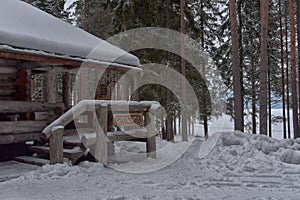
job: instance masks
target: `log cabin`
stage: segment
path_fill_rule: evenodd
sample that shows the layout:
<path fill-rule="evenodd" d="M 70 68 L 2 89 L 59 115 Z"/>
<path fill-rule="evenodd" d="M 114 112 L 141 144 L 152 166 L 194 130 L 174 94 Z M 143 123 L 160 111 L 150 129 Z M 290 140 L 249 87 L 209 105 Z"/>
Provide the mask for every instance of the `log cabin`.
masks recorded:
<path fill-rule="evenodd" d="M 11 159 L 16 156 L 25 155 L 28 150 L 25 143 L 32 142 L 39 142 L 39 137 L 43 129 L 66 111 L 70 107 L 81 100 L 87 98 L 83 91 L 90 86 L 86 83 L 89 78 L 86 74 L 82 73 L 84 77 L 78 77 L 78 71 L 83 65 L 87 68 L 99 69 L 97 73 L 101 74 L 94 98 L 107 100 L 113 98 L 129 100 L 128 92 L 130 88 L 121 88 L 117 94 L 113 94 L 112 90 L 120 77 L 128 71 L 140 72 L 140 63 L 137 57 L 111 44 L 65 22 L 26 3 L 18 0 L 2 0 L 0 4 L 0 116 L 0 161 Z M 81 90 L 75 92 L 73 86 L 76 79 L 79 79 Z"/>

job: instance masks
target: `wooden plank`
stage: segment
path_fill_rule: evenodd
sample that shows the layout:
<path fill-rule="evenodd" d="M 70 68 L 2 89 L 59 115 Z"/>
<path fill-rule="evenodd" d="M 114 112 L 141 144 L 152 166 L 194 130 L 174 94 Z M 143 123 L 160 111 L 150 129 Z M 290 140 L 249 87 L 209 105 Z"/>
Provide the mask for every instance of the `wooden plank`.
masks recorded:
<path fill-rule="evenodd" d="M 22 143 L 28 141 L 40 141 L 39 136 L 41 135 L 40 131 L 39 133 L 28 133 L 24 134 L 10 135 L 0 135 L 0 144 L 7 144 Z"/>
<path fill-rule="evenodd" d="M 53 165 L 54 165 L 58 163 L 63 163 L 63 136 L 64 128 L 62 127 L 55 127 L 52 131 L 51 135 L 49 139 L 49 144 L 50 150 L 49 154 L 50 158 L 50 164 Z"/>
<path fill-rule="evenodd" d="M 78 61 L 68 60 L 70 59 L 57 58 L 42 56 L 36 55 L 32 55 L 17 53 L 4 52 L 0 52 L 0 57 L 8 59 L 12 59 L 15 60 L 15 59 L 19 60 L 23 60 L 37 62 L 57 64 L 73 66 L 75 66 L 79 67 L 81 64 L 82 63 Z"/>
<path fill-rule="evenodd" d="M 2 52 L 0 50 L 0 58 L 11 59 L 16 60 L 24 60 L 29 61 L 46 63 L 58 65 L 64 65 L 78 68 L 82 65 L 83 61 L 69 59 L 65 58 L 61 58 L 53 56 L 33 55 L 22 53 Z M 121 67 L 113 66 L 113 64 L 109 66 L 108 67 L 103 64 L 94 62 L 84 61 L 87 65 L 88 64 L 93 67 L 107 67 L 108 70 L 115 71 L 127 72 L 132 73 L 136 71 L 140 71 L 140 70 L 137 66 L 136 70 L 133 68 L 128 69 Z"/>
<path fill-rule="evenodd" d="M 33 133 L 39 132 L 41 133 L 43 129 L 47 126 L 47 122 L 43 121 L 7 121 L 9 122 L 0 121 L 0 135 L 16 134 Z"/>
<path fill-rule="evenodd" d="M 75 163 L 78 159 L 84 155 L 84 151 L 83 153 L 80 149 L 63 149 L 63 156 L 70 159 L 73 162 L 71 163 Z M 50 148 L 49 147 L 41 146 L 33 146 L 28 148 L 30 151 L 40 153 L 44 153 L 49 154 L 50 150 Z"/>
<path fill-rule="evenodd" d="M 74 139 L 64 138 L 64 141 L 63 139 L 64 146 L 69 146 L 74 147 L 78 146 L 76 147 L 81 146 L 82 146 L 82 143 L 79 137 L 78 136 L 77 140 Z M 73 137 L 75 137 L 74 135 Z"/>
<path fill-rule="evenodd" d="M 118 131 L 116 132 L 108 132 L 107 135 L 108 140 L 112 142 L 115 141 L 135 141 L 146 142 L 146 135 L 138 135 L 141 137 L 136 137 L 132 135 L 126 133 L 122 131 Z M 86 147 L 89 147 L 95 145 L 96 141 L 96 137 L 92 137 L 87 135 L 91 135 L 93 134 L 87 134 L 85 135 L 83 135 L 81 139 L 82 144 Z M 113 135 L 110 135 L 111 134 Z"/>
<path fill-rule="evenodd" d="M 38 158 L 30 156 L 22 156 L 18 157 L 15 157 L 14 160 L 19 162 L 31 164 L 39 166 L 41 166 L 45 165 L 50 164 L 49 160 Z"/>

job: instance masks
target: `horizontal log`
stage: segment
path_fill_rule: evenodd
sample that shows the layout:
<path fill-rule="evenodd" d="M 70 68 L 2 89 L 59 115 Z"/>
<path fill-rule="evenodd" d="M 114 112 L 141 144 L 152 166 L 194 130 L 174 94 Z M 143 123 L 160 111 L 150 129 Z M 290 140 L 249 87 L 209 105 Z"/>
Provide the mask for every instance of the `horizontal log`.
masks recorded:
<path fill-rule="evenodd" d="M 31 133 L 40 132 L 47 126 L 47 123 L 44 121 L 11 121 L 7 122 L 1 121 L 0 124 L 0 135 L 19 134 Z"/>
<path fill-rule="evenodd" d="M 51 110 L 55 110 L 55 114 L 60 114 L 62 113 L 64 109 L 64 105 L 63 103 L 59 103 L 53 104 L 41 102 L 21 101 L 0 101 L 0 113 L 22 113 L 41 112 Z"/>
<path fill-rule="evenodd" d="M 0 135 L 0 144 L 7 144 L 20 143 L 28 141 L 40 141 L 39 137 L 40 135 L 40 133 L 27 133 L 25 134 L 9 135 Z"/>
<path fill-rule="evenodd" d="M 15 82 L 4 81 L 0 81 L 0 85 L 1 89 L 4 88 L 13 88 L 17 85 L 16 84 Z"/>
<path fill-rule="evenodd" d="M 34 112 L 30 113 L 30 120 L 35 121 L 48 121 L 49 117 L 49 113 L 47 112 Z"/>
<path fill-rule="evenodd" d="M 0 89 L 0 96 L 11 96 L 15 94 L 16 93 L 16 89 Z"/>
<path fill-rule="evenodd" d="M 14 73 L 10 74 L 2 74 L 0 70 L 0 82 L 15 82 L 17 77 L 18 76 Z"/>
<path fill-rule="evenodd" d="M 12 74 L 17 73 L 17 68 L 13 66 L 4 66 L 0 64 L 0 70 L 2 74 Z"/>
<path fill-rule="evenodd" d="M 18 60 L 17 62 L 14 58 L 13 60 L 9 59 L 0 59 L 0 65 L 11 66 L 16 66 L 18 62 Z"/>
<path fill-rule="evenodd" d="M 16 97 L 13 95 L 9 96 L 0 96 L 0 102 L 1 100 L 6 101 L 11 101 L 16 100 Z"/>

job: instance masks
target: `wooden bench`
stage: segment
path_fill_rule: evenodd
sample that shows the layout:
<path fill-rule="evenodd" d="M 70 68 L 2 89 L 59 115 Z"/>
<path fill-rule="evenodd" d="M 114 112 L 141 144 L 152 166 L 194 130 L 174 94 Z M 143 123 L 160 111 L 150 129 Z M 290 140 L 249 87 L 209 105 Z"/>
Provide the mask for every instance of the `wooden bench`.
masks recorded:
<path fill-rule="evenodd" d="M 110 142 L 121 141 L 138 141 L 146 143 L 146 147 L 147 155 L 156 158 L 156 142 L 155 119 L 155 115 L 160 108 L 160 104 L 157 102 L 111 101 L 101 100 L 85 100 L 82 101 L 43 130 L 43 134 L 45 138 L 50 139 L 50 163 L 53 164 L 62 162 L 63 156 L 63 147 L 62 142 L 63 138 L 64 126 L 84 113 L 90 112 L 94 113 L 94 118 L 95 118 L 92 129 L 95 133 L 94 136 L 88 136 L 78 128 L 77 132 L 81 135 L 81 140 L 83 151 L 90 148 L 94 150 L 92 153 L 96 159 L 98 161 L 102 163 L 106 166 L 108 165 L 108 145 Z M 54 150 L 51 155 L 51 149 Z"/>

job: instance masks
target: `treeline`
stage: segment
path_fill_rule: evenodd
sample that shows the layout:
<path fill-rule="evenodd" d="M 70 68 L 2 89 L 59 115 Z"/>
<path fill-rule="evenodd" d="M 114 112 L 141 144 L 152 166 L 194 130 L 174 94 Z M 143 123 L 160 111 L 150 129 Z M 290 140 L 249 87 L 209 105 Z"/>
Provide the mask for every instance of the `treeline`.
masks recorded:
<path fill-rule="evenodd" d="M 296 54 L 295 19 L 299 19 L 299 9 L 296 9 L 296 3 L 291 0 L 257 0 L 251 1 L 239 0 L 210 0 L 185 0 L 184 15 L 185 33 L 198 42 L 211 56 L 221 73 L 224 81 L 228 88 L 228 113 L 231 113 L 235 120 L 235 130 L 250 131 L 256 134 L 259 126 L 259 133 L 272 135 L 271 123 L 272 119 L 271 105 L 282 101 L 283 109 L 283 134 L 285 138 L 292 137 L 293 131 L 298 137 L 298 104 L 296 71 Z M 43 10 L 75 25 L 103 39 L 126 30 L 143 27 L 162 27 L 180 31 L 181 25 L 180 17 L 181 11 L 180 0 L 150 0 L 146 1 L 136 0 L 76 0 L 65 10 L 65 0 L 25 0 L 33 5 Z M 178 121 L 181 117 L 181 111 L 176 98 L 168 89 L 157 85 L 151 85 L 141 88 L 141 98 L 160 101 L 167 108 L 166 129 L 164 137 L 169 140 L 173 140 L 173 133 L 177 133 Z M 211 115 L 209 92 L 201 75 L 196 72 L 191 65 L 187 62 L 186 76 L 198 96 L 201 113 L 188 112 L 188 122 L 200 121 L 204 126 L 205 134 L 208 134 L 208 125 Z M 157 63 L 166 64 L 181 73 L 181 61 L 180 57 L 171 53 L 153 49 L 146 49 L 132 52 L 139 57 L 142 63 Z M 293 108 L 294 118 L 289 119 L 289 108 Z M 249 115 L 248 120 L 244 121 L 245 115 Z M 295 129 L 291 130 L 292 121 Z M 244 111 L 249 108 L 249 112 Z"/>

